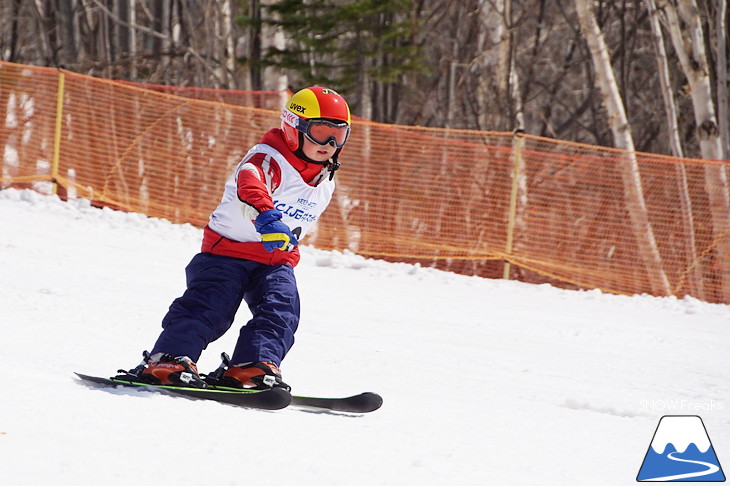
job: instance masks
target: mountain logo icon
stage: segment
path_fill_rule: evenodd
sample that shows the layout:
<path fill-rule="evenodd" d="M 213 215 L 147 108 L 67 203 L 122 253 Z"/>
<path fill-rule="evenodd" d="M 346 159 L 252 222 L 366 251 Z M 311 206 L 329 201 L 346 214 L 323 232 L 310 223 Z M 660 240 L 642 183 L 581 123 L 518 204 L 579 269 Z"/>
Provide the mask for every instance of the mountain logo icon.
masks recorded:
<path fill-rule="evenodd" d="M 659 482 L 682 481 L 705 482 L 724 482 L 726 479 L 703 422 L 699 416 L 676 416 L 668 415 L 661 418 L 637 476 L 637 482 Z"/>

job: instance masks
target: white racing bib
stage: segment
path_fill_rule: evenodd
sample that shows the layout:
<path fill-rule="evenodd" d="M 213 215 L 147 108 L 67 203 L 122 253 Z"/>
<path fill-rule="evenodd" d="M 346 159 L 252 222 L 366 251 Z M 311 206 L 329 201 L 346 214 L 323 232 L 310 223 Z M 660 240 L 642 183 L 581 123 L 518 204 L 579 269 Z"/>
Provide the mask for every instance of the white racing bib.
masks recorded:
<path fill-rule="evenodd" d="M 237 177 L 243 165 L 256 153 L 267 154 L 261 166 L 265 175 L 270 174 L 269 164 L 276 163 L 281 171 L 281 182 L 271 195 L 275 208 L 283 214 L 282 221 L 289 226 L 295 236 L 301 241 L 309 230 L 314 225 L 328 205 L 332 197 L 335 187 L 334 181 L 327 178 L 315 187 L 306 183 L 295 168 L 274 148 L 265 144 L 259 144 L 251 148 L 226 183 L 222 201 L 210 216 L 209 227 L 226 238 L 243 242 L 260 241 L 260 235 L 256 231 L 252 221 L 257 212 L 238 199 L 237 190 Z M 267 188 L 271 188 L 271 180 L 264 180 Z"/>

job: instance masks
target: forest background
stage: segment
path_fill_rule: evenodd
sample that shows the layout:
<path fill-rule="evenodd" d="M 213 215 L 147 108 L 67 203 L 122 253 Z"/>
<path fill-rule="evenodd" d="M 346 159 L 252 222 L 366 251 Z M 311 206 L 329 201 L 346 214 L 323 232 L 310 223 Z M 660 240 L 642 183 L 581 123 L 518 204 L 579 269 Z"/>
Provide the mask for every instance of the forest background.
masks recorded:
<path fill-rule="evenodd" d="M 370 0 L 185 0 L 0 0 L 0 53 L 8 65 L 0 92 L 6 111 L 3 181 L 18 181 L 21 165 L 30 163 L 31 179 L 48 164 L 38 148 L 55 146 L 49 178 L 65 184 L 118 207 L 150 214 L 150 184 L 158 183 L 155 203 L 171 210 L 153 215 L 190 222 L 207 219 L 214 196 L 166 182 L 155 173 L 150 157 L 163 154 L 131 151 L 164 147 L 188 161 L 172 179 L 189 181 L 199 189 L 208 178 L 220 179 L 221 160 L 240 160 L 242 138 L 261 128 L 239 132 L 233 152 L 211 154 L 210 140 L 224 141 L 228 128 L 242 129 L 242 119 L 230 126 L 218 117 L 197 127 L 203 105 L 184 122 L 181 114 L 156 120 L 154 134 L 168 137 L 157 141 L 134 136 L 116 153 L 98 134 L 111 115 L 96 118 L 87 111 L 119 105 L 108 132 L 122 137 L 121 124 L 139 119 L 122 113 L 134 106 L 119 95 L 105 98 L 98 93 L 86 99 L 56 94 L 19 67 L 30 65 L 64 67 L 44 70 L 52 78 L 75 73 L 119 80 L 105 85 L 123 89 L 125 79 L 144 87 L 218 98 L 217 110 L 249 110 L 275 118 L 287 91 L 318 83 L 344 93 L 363 128 L 347 147 L 353 170 L 341 176 L 339 211 L 332 222 L 324 219 L 317 244 L 382 258 L 405 259 L 461 273 L 541 282 L 556 279 L 566 284 L 619 292 L 693 296 L 715 302 L 730 303 L 730 205 L 728 103 L 728 6 L 726 0 L 466 0 L 462 1 Z M 57 137 L 52 142 L 39 117 L 51 114 L 34 89 L 64 101 L 68 145 L 61 151 L 63 126 L 55 119 Z M 115 194 L 107 193 L 110 161 L 128 171 Z M 187 122 L 204 145 L 180 145 Z M 78 144 L 80 129 L 92 134 L 87 146 Z M 189 201 L 192 214 L 182 214 L 181 201 Z M 434 201 L 430 213 L 422 211 L 423 200 Z M 435 138 L 421 137 L 424 131 L 439 132 Z M 119 152 L 133 158 L 122 162 Z M 370 203 L 383 210 L 373 214 Z"/>
<path fill-rule="evenodd" d="M 243 90 L 294 90 L 318 82 L 339 90 L 350 102 L 355 114 L 368 120 L 407 125 L 501 131 L 521 130 L 539 136 L 661 154 L 727 160 L 730 147 L 728 124 L 728 10 L 726 0 L 283 0 L 126 0 L 1 0 L 0 5 L 0 55 L 3 60 L 31 65 L 60 66 L 75 72 L 107 78 L 171 85 Z M 596 57 L 603 47 L 609 63 Z"/>

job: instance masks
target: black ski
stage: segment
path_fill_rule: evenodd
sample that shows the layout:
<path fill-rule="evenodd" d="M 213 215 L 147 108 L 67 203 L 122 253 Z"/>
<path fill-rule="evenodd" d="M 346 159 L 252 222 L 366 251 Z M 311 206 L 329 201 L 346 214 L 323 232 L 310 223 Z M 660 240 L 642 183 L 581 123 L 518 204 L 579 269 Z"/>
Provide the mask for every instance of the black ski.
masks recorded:
<path fill-rule="evenodd" d="M 380 408 L 383 402 L 382 397 L 376 393 L 366 392 L 361 394 L 353 396 L 340 398 L 327 398 L 292 395 L 291 405 L 317 409 L 325 409 L 335 411 L 357 413 L 366 413 L 374 411 Z"/>
<path fill-rule="evenodd" d="M 291 400 L 291 406 L 320 410 L 328 410 L 340 412 L 359 413 L 368 413 L 376 410 L 380 408 L 383 402 L 382 397 L 376 393 L 367 392 L 352 396 L 335 398 L 327 397 L 317 397 L 298 395 L 292 395 Z M 205 376 L 205 381 L 216 389 L 235 391 L 240 391 L 241 389 L 228 387 L 222 379 L 225 372 L 230 366 L 230 357 L 224 351 L 221 355 L 221 365 L 215 370 Z"/>
<path fill-rule="evenodd" d="M 119 386 L 129 387 L 197 399 L 211 400 L 219 402 L 243 407 L 270 410 L 282 409 L 288 406 L 292 400 L 290 393 L 285 388 L 275 388 L 264 390 L 234 391 L 211 388 L 198 388 L 158 385 L 136 382 L 130 379 L 118 378 L 104 378 L 75 373 L 80 379 L 101 385 L 115 387 Z"/>
<path fill-rule="evenodd" d="M 377 410 L 382 406 L 383 400 L 381 396 L 372 392 L 365 392 L 360 394 L 346 397 L 316 397 L 300 395 L 295 394 L 291 396 L 291 406 L 342 412 L 359 413 L 368 413 Z M 210 385 L 216 389 L 237 392 L 243 391 L 241 389 L 229 387 L 221 385 Z"/>
<path fill-rule="evenodd" d="M 208 388 L 198 388 L 151 384 L 135 381 L 132 375 L 128 377 L 120 376 L 109 378 L 105 378 L 75 373 L 80 379 L 100 385 L 115 387 L 131 387 L 145 390 L 197 399 L 205 399 L 244 407 L 271 410 L 276 410 L 284 408 L 290 405 L 315 410 L 327 410 L 339 412 L 360 413 L 366 413 L 374 411 L 380 408 L 383 402 L 382 397 L 375 393 L 367 392 L 352 396 L 338 398 L 291 395 L 286 389 L 278 387 L 264 390 L 257 390 L 239 389 L 212 385 Z"/>

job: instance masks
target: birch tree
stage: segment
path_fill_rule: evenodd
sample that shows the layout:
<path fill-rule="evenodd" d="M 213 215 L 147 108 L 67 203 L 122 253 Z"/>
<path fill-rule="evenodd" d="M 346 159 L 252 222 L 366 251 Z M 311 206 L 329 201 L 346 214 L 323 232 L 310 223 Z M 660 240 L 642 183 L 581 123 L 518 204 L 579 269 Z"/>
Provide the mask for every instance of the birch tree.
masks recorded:
<path fill-rule="evenodd" d="M 480 23 L 477 45 L 477 56 L 475 60 L 479 70 L 478 87 L 479 125 L 480 129 L 511 129 L 515 126 L 498 126 L 508 123 L 495 123 L 495 118 L 501 114 L 510 112 L 509 103 L 509 76 L 510 72 L 509 51 L 510 47 L 509 36 L 505 20 L 505 4 L 511 4 L 510 0 L 481 0 L 478 11 Z M 489 109 L 490 106 L 497 106 L 498 110 Z"/>
<path fill-rule="evenodd" d="M 697 135 L 700 145 L 703 159 L 722 159 L 722 149 L 717 120 L 713 102 L 711 85 L 703 32 L 696 0 L 658 0 L 657 5 L 663 13 L 665 22 L 684 74 L 689 85 L 697 128 Z"/>
<path fill-rule="evenodd" d="M 261 44 L 261 50 L 265 52 L 270 49 L 277 51 L 285 51 L 287 38 L 283 28 L 275 22 L 279 20 L 278 14 L 274 13 L 273 17 L 275 21 L 273 24 L 264 24 L 262 33 Z M 277 66 L 265 67 L 263 73 L 263 89 L 271 89 L 278 90 L 282 92 L 287 89 L 289 80 L 284 70 Z M 260 0 L 263 7 L 272 7 L 276 2 L 272 0 Z"/>
<path fill-rule="evenodd" d="M 648 217 L 634 145 L 630 127 L 616 81 L 607 47 L 591 6 L 592 0 L 575 0 L 576 11 L 578 15 L 581 31 L 584 36 L 591 54 L 596 81 L 608 116 L 608 122 L 613 134 L 615 145 L 625 151 L 622 173 L 625 191 L 626 206 L 635 230 L 635 236 L 653 292 L 660 295 L 672 295 L 668 279 L 664 271 L 656 240 Z"/>
<path fill-rule="evenodd" d="M 728 46 L 727 24 L 728 8 L 728 4 L 727 0 L 717 0 L 716 26 L 717 50 L 717 87 L 718 111 L 720 134 L 723 149 L 722 158 L 726 160 L 730 159 L 730 108 L 728 78 L 728 72 L 730 69 L 727 56 Z"/>
<path fill-rule="evenodd" d="M 722 143 L 714 107 L 703 32 L 696 0 L 659 0 L 657 5 L 663 11 L 665 23 L 689 86 L 696 125 L 696 135 L 699 141 L 702 157 L 706 159 L 721 159 L 723 154 Z M 709 199 L 716 244 L 716 249 L 722 292 L 721 299 L 726 302 L 730 300 L 730 258 L 726 257 L 730 254 L 730 190 L 727 172 L 722 164 L 706 164 L 705 169 L 705 189 Z"/>
<path fill-rule="evenodd" d="M 669 63 L 665 47 L 659 18 L 655 2 L 655 0 L 645 0 L 649 14 L 649 20 L 652 31 L 652 38 L 654 45 L 658 70 L 658 77 L 660 84 L 662 96 L 664 101 L 665 113 L 667 120 L 668 131 L 667 136 L 669 139 L 673 155 L 677 157 L 683 157 L 684 155 L 679 131 L 679 127 L 676 104 L 672 92 Z"/>
<path fill-rule="evenodd" d="M 645 0 L 649 14 L 649 20 L 651 27 L 656 56 L 660 85 L 663 98 L 668 129 L 667 133 L 674 156 L 680 158 L 684 156 L 679 130 L 679 122 L 675 100 L 672 92 L 669 63 L 664 43 L 664 39 L 656 6 L 655 0 Z M 701 299 L 705 298 L 704 295 L 702 273 L 697 258 L 694 218 L 692 210 L 692 202 L 690 197 L 685 164 L 677 161 L 675 168 L 677 175 L 677 187 L 683 224 L 687 234 L 687 243 L 686 247 L 688 256 L 687 263 L 689 270 L 691 293 Z"/>

